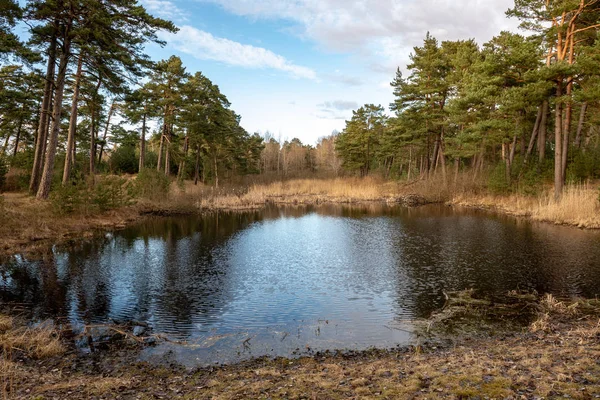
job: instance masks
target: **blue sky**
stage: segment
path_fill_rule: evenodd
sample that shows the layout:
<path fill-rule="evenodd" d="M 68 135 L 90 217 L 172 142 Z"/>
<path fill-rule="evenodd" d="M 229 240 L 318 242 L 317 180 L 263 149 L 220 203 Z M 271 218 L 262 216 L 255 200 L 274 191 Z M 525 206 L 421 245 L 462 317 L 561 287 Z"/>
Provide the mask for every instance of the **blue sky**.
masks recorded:
<path fill-rule="evenodd" d="M 161 35 L 168 43 L 166 47 L 150 46 L 149 51 L 154 59 L 168 58 L 172 53 L 181 57 L 189 72 L 201 71 L 221 88 L 232 103 L 232 108 L 242 116 L 242 126 L 251 133 L 270 131 L 276 138 L 289 139 L 297 137 L 306 143 L 314 144 L 319 137 L 329 135 L 334 129 L 341 130 L 354 109 L 365 103 L 381 104 L 387 107 L 393 98 L 389 83 L 394 77 L 396 67 L 405 68 L 412 46 L 419 45 L 428 30 L 440 40 L 474 38 L 482 43 L 504 29 L 515 30 L 518 22 L 505 19 L 504 13 L 512 4 L 511 0 L 222 0 L 141 0 L 142 4 L 155 15 L 171 19 L 180 29 L 179 33 Z"/>

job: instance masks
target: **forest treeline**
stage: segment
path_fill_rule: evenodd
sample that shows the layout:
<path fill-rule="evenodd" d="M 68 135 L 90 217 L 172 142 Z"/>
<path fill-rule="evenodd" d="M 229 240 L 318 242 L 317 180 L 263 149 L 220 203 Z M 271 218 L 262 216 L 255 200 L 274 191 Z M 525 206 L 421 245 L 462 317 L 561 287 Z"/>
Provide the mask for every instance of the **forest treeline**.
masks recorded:
<path fill-rule="evenodd" d="M 136 173 L 146 169 L 175 177 L 219 185 L 220 180 L 242 175 L 264 173 L 279 176 L 294 176 L 314 174 L 379 174 L 389 178 L 413 180 L 439 176 L 448 184 L 456 181 L 460 171 L 468 171 L 474 179 L 485 178 L 493 190 L 529 189 L 553 182 L 557 200 L 566 182 L 600 178 L 600 41 L 600 2 L 596 0 L 517 0 L 507 14 L 520 19 L 527 34 L 503 32 L 481 46 L 471 39 L 440 42 L 427 33 L 422 45 L 414 48 L 404 76 L 399 68 L 391 84 L 395 99 L 389 116 L 381 105 L 367 104 L 354 111 L 342 132 L 321 138 L 314 147 L 297 140 L 277 140 L 270 134 L 249 134 L 240 126 L 240 119 L 221 90 L 200 72 L 190 74 L 177 56 L 154 63 L 143 50 L 148 43 L 165 44 L 158 39 L 158 31 L 177 32 L 174 23 L 152 16 L 135 0 L 30 0 L 22 7 L 14 0 L 2 0 L 0 10 L 0 142 L 4 161 L 0 161 L 0 177 L 7 165 L 21 172 L 20 186 L 39 198 L 47 198 L 52 188 L 100 173 Z M 14 32 L 18 25 L 27 29 L 27 42 Z"/>
<path fill-rule="evenodd" d="M 365 175 L 375 168 L 387 175 L 429 176 L 439 173 L 446 182 L 457 177 L 460 169 L 469 168 L 474 177 L 486 170 L 491 171 L 490 182 L 495 189 L 507 189 L 518 186 L 528 189 L 553 180 L 555 197 L 559 199 L 566 181 L 578 181 L 600 177 L 599 109 L 600 91 L 600 43 L 598 39 L 600 24 L 600 2 L 593 0 L 516 0 L 514 7 L 507 12 L 508 16 L 519 18 L 529 35 L 502 32 L 480 47 L 474 40 L 438 41 L 428 33 L 422 46 L 413 48 L 406 78 L 399 69 L 392 83 L 395 99 L 391 107 L 394 117 L 387 117 L 382 106 L 366 105 L 355 111 L 337 140 L 337 147 L 345 168 L 356 170 Z"/>
<path fill-rule="evenodd" d="M 30 193 L 42 199 L 47 198 L 53 186 L 69 184 L 75 179 L 101 172 L 137 172 L 146 168 L 154 168 L 166 174 L 201 179 L 210 171 L 212 181 L 218 185 L 219 171 L 225 169 L 240 174 L 259 172 L 263 138 L 258 135 L 250 135 L 240 125 L 240 117 L 231 108 L 226 96 L 202 72 L 188 73 L 178 56 L 154 63 L 143 50 L 148 43 L 164 44 L 156 35 L 160 31 L 177 32 L 172 22 L 151 16 L 136 0 L 79 0 L 28 1 L 23 9 L 14 0 L 4 0 L 0 9 L 0 53 L 2 64 L 0 71 L 0 134 L 3 140 L 2 151 L 11 166 L 27 172 L 26 185 Z M 28 28 L 29 39 L 24 44 L 13 31 L 21 20 Z"/>

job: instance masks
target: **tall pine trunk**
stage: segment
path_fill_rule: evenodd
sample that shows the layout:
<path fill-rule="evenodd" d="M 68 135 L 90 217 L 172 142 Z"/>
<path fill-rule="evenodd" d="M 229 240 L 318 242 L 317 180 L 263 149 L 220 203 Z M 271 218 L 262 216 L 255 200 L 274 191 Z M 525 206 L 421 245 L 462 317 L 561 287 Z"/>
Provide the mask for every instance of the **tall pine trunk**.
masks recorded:
<path fill-rule="evenodd" d="M 9 142 L 11 137 L 10 132 L 9 132 L 6 137 L 5 140 L 3 147 L 2 153 L 5 155 L 7 151 Z"/>
<path fill-rule="evenodd" d="M 114 112 L 115 106 L 115 100 L 113 100 L 108 114 L 104 132 L 103 136 L 103 140 L 101 144 L 100 149 L 98 160 L 98 165 L 100 165 L 103 156 L 104 148 L 106 141 L 111 119 Z"/>
<path fill-rule="evenodd" d="M 159 171 L 161 170 L 162 164 L 163 147 L 164 147 L 165 130 L 166 124 L 163 124 L 163 131 L 160 138 L 160 143 L 159 147 L 157 163 L 156 170 Z"/>
<path fill-rule="evenodd" d="M 17 155 L 18 147 L 22 130 L 23 120 L 23 115 L 21 115 L 19 119 L 16 136 L 15 139 L 13 153 L 13 157 L 15 157 Z"/>
<path fill-rule="evenodd" d="M 554 184 L 555 200 L 560 200 L 563 188 L 562 153 L 563 148 L 562 143 L 562 104 L 557 101 L 555 112 L 555 165 Z M 562 80 L 557 83 L 557 98 L 561 97 L 563 93 L 562 86 Z"/>
<path fill-rule="evenodd" d="M 64 92 L 66 74 L 71 53 L 71 29 L 72 19 L 66 27 L 65 25 L 65 31 L 56 84 L 56 92 L 54 100 L 52 119 L 52 127 L 50 133 L 46 151 L 46 155 L 44 167 L 37 194 L 37 199 L 47 199 L 49 195 L 51 187 L 54 166 L 58 143 L 58 136 L 61 128 L 62 104 Z"/>
<path fill-rule="evenodd" d="M 197 185 L 199 178 L 200 157 L 200 144 L 198 144 L 196 150 L 195 170 L 194 185 Z"/>
<path fill-rule="evenodd" d="M 144 168 L 145 166 L 145 157 L 146 145 L 145 141 L 146 125 L 146 109 L 144 109 L 144 113 L 142 117 L 142 130 L 140 140 L 140 151 L 139 167 L 138 169 L 140 173 Z"/>
<path fill-rule="evenodd" d="M 458 158 L 455 158 L 455 168 L 454 181 L 454 185 L 456 185 L 458 181 L 460 168 L 460 157 L 456 157 Z"/>
<path fill-rule="evenodd" d="M 44 93 L 37 132 L 37 135 L 33 162 L 32 173 L 30 178 L 29 191 L 32 195 L 37 193 L 42 173 L 47 139 L 50 120 L 50 111 L 51 107 L 54 82 L 54 77 L 56 65 L 57 38 L 55 32 L 51 38 L 50 44 L 48 50 L 48 60 L 44 88 Z"/>
<path fill-rule="evenodd" d="M 76 132 L 80 83 L 82 72 L 83 54 L 80 54 L 77 69 L 74 85 L 69 126 L 67 144 L 64 167 L 63 171 L 62 184 L 65 185 L 69 182 L 72 167 L 75 161 L 74 154 L 75 136 Z"/>
<path fill-rule="evenodd" d="M 543 106 L 538 107 L 538 112 L 534 126 L 526 152 L 523 160 L 523 164 L 527 164 L 529 158 L 533 151 L 534 146 L 536 142 L 540 129 L 541 122 L 542 120 Z"/>
<path fill-rule="evenodd" d="M 219 186 L 218 167 L 216 150 L 213 154 L 213 163 L 214 171 L 215 183 L 215 187 L 218 188 Z"/>
<path fill-rule="evenodd" d="M 549 105 L 548 100 L 544 100 L 542 108 L 542 118 L 540 122 L 538 137 L 538 152 L 539 156 L 538 160 L 540 164 L 544 161 L 545 157 L 547 130 L 547 125 L 548 113 Z"/>
<path fill-rule="evenodd" d="M 185 171 L 185 167 L 188 150 L 188 146 L 189 138 L 186 134 L 185 140 L 184 138 L 183 156 L 180 162 L 178 173 L 178 179 L 184 179 Z"/>
<path fill-rule="evenodd" d="M 563 135 L 562 152 L 562 180 L 564 185 L 566 181 L 566 175 L 568 159 L 568 155 L 570 134 L 572 114 L 572 102 L 573 76 L 569 76 L 567 80 L 566 94 L 567 98 L 563 130 L 562 135 Z M 567 45 L 569 49 L 569 54 L 568 61 L 569 65 L 573 65 L 574 61 L 574 36 L 573 31 L 576 29 L 574 24 L 570 27 L 571 31 L 570 39 L 567 39 Z"/>
<path fill-rule="evenodd" d="M 436 167 L 438 161 L 439 145 L 440 145 L 439 138 L 436 138 L 434 145 L 433 151 L 433 155 L 431 161 L 433 165 L 429 164 L 429 158 L 428 161 L 428 169 L 427 167 L 428 175 L 428 179 L 431 175 L 431 173 L 435 172 L 435 165 Z"/>
<path fill-rule="evenodd" d="M 588 104 L 587 102 L 584 102 L 581 107 L 581 108 L 575 140 L 574 145 L 576 148 L 580 148 L 581 144 L 581 139 L 586 112 Z"/>
<path fill-rule="evenodd" d="M 170 156 L 170 152 L 172 136 L 172 125 L 169 125 L 167 131 L 165 147 L 165 164 L 164 169 L 165 175 L 169 176 L 170 174 L 170 162 L 171 164 Z"/>
<path fill-rule="evenodd" d="M 89 165 L 90 175 L 94 176 L 95 172 L 96 147 L 95 138 L 95 111 L 93 106 L 90 111 L 91 111 L 90 130 L 90 154 Z"/>
<path fill-rule="evenodd" d="M 102 82 L 102 78 L 99 78 L 95 90 L 93 97 L 94 97 L 90 105 L 90 112 L 91 116 L 90 127 L 90 154 L 89 165 L 90 175 L 93 177 L 95 173 L 96 146 L 96 138 L 95 134 L 96 116 L 95 109 L 96 111 L 96 106 L 94 102 Z"/>

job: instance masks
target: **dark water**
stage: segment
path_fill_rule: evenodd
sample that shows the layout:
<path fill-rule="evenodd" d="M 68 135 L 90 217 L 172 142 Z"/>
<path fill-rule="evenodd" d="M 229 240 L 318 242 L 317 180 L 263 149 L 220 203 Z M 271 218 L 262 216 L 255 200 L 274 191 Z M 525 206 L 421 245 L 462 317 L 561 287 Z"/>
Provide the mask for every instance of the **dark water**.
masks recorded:
<path fill-rule="evenodd" d="M 596 296 L 600 294 L 600 233 L 541 224 L 483 213 L 436 206 L 413 209 L 379 206 L 356 207 L 328 206 L 293 208 L 275 208 L 249 213 L 224 213 L 201 217 L 156 218 L 92 242 L 81 242 L 67 249 L 57 248 L 42 261 L 29 261 L 19 257 L 0 268 L 0 300 L 27 303 L 37 318 L 62 317 L 76 327 L 92 323 L 135 320 L 147 322 L 156 331 L 185 344 L 164 344 L 145 352 L 144 358 L 168 357 L 187 365 L 200 365 L 215 361 L 228 362 L 249 356 L 285 355 L 312 350 L 363 348 L 373 346 L 390 347 L 411 340 L 411 319 L 426 317 L 443 303 L 443 292 L 473 288 L 492 293 L 518 289 L 530 289 L 562 295 Z"/>

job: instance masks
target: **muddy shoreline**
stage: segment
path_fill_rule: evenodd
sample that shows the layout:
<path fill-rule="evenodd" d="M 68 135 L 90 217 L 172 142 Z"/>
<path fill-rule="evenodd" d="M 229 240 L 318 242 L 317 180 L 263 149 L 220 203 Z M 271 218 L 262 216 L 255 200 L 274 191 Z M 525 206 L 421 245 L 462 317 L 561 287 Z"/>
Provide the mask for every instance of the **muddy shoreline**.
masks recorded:
<path fill-rule="evenodd" d="M 126 334 L 88 354 L 74 347 L 74 337 L 58 333 L 67 351 L 60 356 L 41 359 L 16 352 L 0 364 L 0 374 L 6 398 L 214 398 L 233 399 L 256 398 L 433 398 L 518 398 L 565 397 L 587 399 L 600 397 L 600 305 L 594 302 L 593 311 L 581 311 L 580 300 L 565 299 L 546 305 L 541 297 L 527 299 L 516 309 L 532 311 L 531 318 L 520 322 L 517 315 L 499 317 L 500 324 L 482 326 L 465 317 L 475 311 L 479 321 L 506 306 L 497 301 L 464 304 L 449 318 L 442 312 L 421 323 L 423 329 L 436 336 L 403 348 L 307 354 L 297 358 L 259 358 L 230 365 L 217 365 L 190 371 L 174 363 L 153 364 L 138 361 L 139 352 L 146 346 Z M 55 245 L 68 245 L 73 241 L 91 239 L 108 231 L 118 230 L 149 217 L 201 214 L 205 212 L 245 210 L 239 207 L 198 209 L 191 206 L 169 206 L 165 204 L 141 203 L 133 206 L 93 216 L 57 217 L 50 213 L 32 214 L 43 230 L 32 237 L 31 220 L 25 216 L 14 225 L 23 229 L 12 230 L 9 238 L 4 232 L 0 256 L 19 254 L 39 256 Z M 270 199 L 268 203 L 257 204 L 248 209 L 262 208 L 267 204 L 362 204 L 375 203 L 398 204 L 402 202 L 394 198 L 366 201 L 331 201 L 307 197 L 301 202 Z M 466 206 L 511 216 L 507 211 L 484 205 Z M 434 329 L 445 324 L 443 336 Z M 35 204 L 27 200 L 24 213 Z M 8 204 L 19 207 L 20 198 Z M 466 207 L 462 204 L 445 203 L 450 206 Z"/>
<path fill-rule="evenodd" d="M 73 241 L 91 239 L 106 232 L 119 230 L 150 217 L 159 216 L 163 217 L 193 215 L 201 215 L 205 213 L 222 211 L 227 212 L 259 210 L 270 205 L 316 205 L 331 204 L 350 205 L 373 204 L 398 205 L 408 207 L 416 207 L 432 204 L 444 204 L 450 207 L 473 209 L 549 224 L 574 227 L 587 230 L 598 230 L 600 226 L 549 220 L 534 218 L 531 214 L 513 211 L 500 206 L 494 206 L 484 202 L 457 200 L 450 201 L 425 197 L 418 194 L 408 194 L 371 200 L 330 198 L 319 196 L 296 196 L 288 198 L 279 196 L 271 196 L 261 203 L 231 206 L 217 204 L 200 207 L 194 203 L 172 204 L 165 202 L 151 202 L 143 201 L 135 205 L 121 208 L 103 213 L 88 215 L 58 215 L 51 212 L 47 203 L 40 203 L 24 194 L 5 194 L 4 208 L 9 220 L 4 229 L 0 229 L 0 262 L 14 255 L 21 254 L 31 257 L 39 257 L 48 251 L 53 245 L 67 245 Z"/>
<path fill-rule="evenodd" d="M 283 198 L 270 198 L 264 202 L 241 207 L 209 207 L 199 208 L 192 204 L 179 204 L 171 205 L 166 202 L 149 202 L 143 201 L 137 204 L 102 213 L 87 215 L 59 215 L 52 212 L 47 203 L 38 202 L 24 194 L 9 194 L 4 204 L 7 214 L 13 213 L 11 224 L 0 232 L 0 262 L 12 256 L 19 254 L 34 258 L 42 256 L 54 245 L 65 245 L 78 240 L 88 240 L 107 232 L 121 230 L 132 224 L 142 221 L 146 218 L 157 216 L 164 217 L 195 215 L 211 212 L 228 211 L 241 212 L 261 209 L 269 205 L 293 205 L 350 204 L 355 205 L 375 203 L 413 207 L 429 204 L 439 203 L 417 195 L 406 195 L 391 199 L 338 201 L 340 200 L 308 197 L 299 202 L 298 199 L 290 200 Z"/>
<path fill-rule="evenodd" d="M 137 355 L 144 345 L 125 336 L 92 353 L 85 354 L 75 349 L 69 339 L 63 338 L 66 349 L 63 355 L 40 359 L 24 354 L 13 354 L 12 361 L 2 363 L 2 378 L 10 398 L 123 398 L 217 398 L 221 399 L 276 398 L 336 399 L 341 398 L 528 398 L 574 398 L 587 399 L 600 397 L 600 302 L 596 300 L 559 300 L 549 296 L 513 293 L 504 300 L 478 298 L 469 292 L 461 292 L 442 310 L 423 322 L 423 329 L 428 329 L 431 338 L 410 346 L 392 349 L 317 353 L 295 359 L 263 357 L 230 365 L 218 365 L 190 370 L 174 364 L 152 364 L 138 361 Z M 531 309 L 530 320 L 519 328 L 503 326 L 507 318 L 511 319 L 525 307 Z M 487 316 L 493 316 L 489 325 L 480 323 Z"/>

